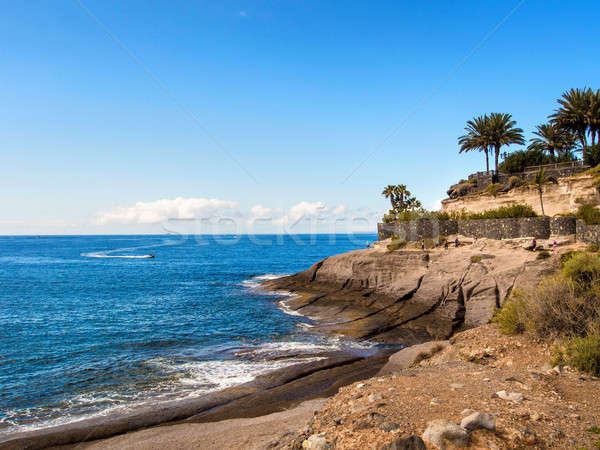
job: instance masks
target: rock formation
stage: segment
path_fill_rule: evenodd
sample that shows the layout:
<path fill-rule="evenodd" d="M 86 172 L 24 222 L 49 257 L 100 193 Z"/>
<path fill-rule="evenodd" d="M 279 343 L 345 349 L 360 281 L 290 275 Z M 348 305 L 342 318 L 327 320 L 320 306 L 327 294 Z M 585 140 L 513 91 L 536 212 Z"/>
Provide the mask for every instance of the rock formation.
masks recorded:
<path fill-rule="evenodd" d="M 389 251 L 384 248 L 359 250 L 327 258 L 315 264 L 309 269 L 294 275 L 266 282 L 264 286 L 268 289 L 291 291 L 299 296 L 284 301 L 286 307 L 317 321 L 314 329 L 321 332 L 337 333 L 378 342 L 408 345 L 433 340 L 446 339 L 457 331 L 474 327 L 487 323 L 496 308 L 502 304 L 513 288 L 537 283 L 543 274 L 552 270 L 553 262 L 536 260 L 536 253 L 524 250 L 521 242 L 481 239 L 467 245 L 427 251 L 408 249 Z"/>

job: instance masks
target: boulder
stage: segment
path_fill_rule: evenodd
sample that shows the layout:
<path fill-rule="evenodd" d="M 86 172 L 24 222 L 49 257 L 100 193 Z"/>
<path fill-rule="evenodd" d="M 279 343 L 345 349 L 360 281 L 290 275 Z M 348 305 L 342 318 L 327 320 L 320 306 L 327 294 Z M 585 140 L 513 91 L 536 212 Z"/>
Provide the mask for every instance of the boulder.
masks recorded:
<path fill-rule="evenodd" d="M 446 444 L 449 443 L 457 447 L 464 447 L 468 445 L 469 441 L 469 436 L 466 430 L 455 423 L 442 419 L 430 421 L 422 437 L 423 439 L 443 450 L 446 448 Z"/>
<path fill-rule="evenodd" d="M 319 434 L 313 434 L 302 443 L 302 448 L 308 450 L 328 450 L 332 447 L 327 441 L 323 433 Z"/>
<path fill-rule="evenodd" d="M 425 444 L 421 438 L 413 435 L 405 438 L 398 438 L 391 442 L 392 443 L 382 445 L 378 450 L 426 450 Z"/>
<path fill-rule="evenodd" d="M 478 412 L 474 412 L 461 420 L 461 427 L 469 431 L 477 429 L 486 429 L 491 431 L 495 431 L 495 419 L 492 415 L 485 413 Z"/>
<path fill-rule="evenodd" d="M 393 354 L 384 366 L 379 373 L 383 375 L 393 373 L 409 367 L 413 364 L 419 355 L 426 354 L 430 354 L 432 350 L 446 347 L 449 345 L 449 341 L 446 340 L 442 341 L 436 341 L 428 342 L 407 347 Z"/>

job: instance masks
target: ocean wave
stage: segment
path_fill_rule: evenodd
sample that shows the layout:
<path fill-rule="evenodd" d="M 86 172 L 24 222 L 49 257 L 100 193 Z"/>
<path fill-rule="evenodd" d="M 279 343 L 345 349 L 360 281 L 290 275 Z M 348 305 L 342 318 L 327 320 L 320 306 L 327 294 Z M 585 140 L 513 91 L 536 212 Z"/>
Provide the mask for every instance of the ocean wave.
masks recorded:
<path fill-rule="evenodd" d="M 252 381 L 257 377 L 282 368 L 302 363 L 314 362 L 325 358 L 315 355 L 307 358 L 297 357 L 285 357 L 281 351 L 286 348 L 285 344 L 280 348 L 280 359 L 274 359 L 270 351 L 277 351 L 278 344 L 271 349 L 267 348 L 262 351 L 255 352 L 252 358 L 239 358 L 232 360 L 188 361 L 183 363 L 178 360 L 160 357 L 148 360 L 144 363 L 154 368 L 163 374 L 163 378 L 150 390 L 136 391 L 126 390 L 121 392 L 109 391 L 85 393 L 74 396 L 57 405 L 33 408 L 5 410 L 0 418 L 0 436 L 6 436 L 16 432 L 32 431 L 114 414 L 122 415 L 144 407 L 156 407 L 165 402 L 194 398 Z"/>
<path fill-rule="evenodd" d="M 276 274 L 268 273 L 261 275 L 257 275 L 250 278 L 242 281 L 242 285 L 249 288 L 254 288 L 259 287 L 262 282 L 276 279 L 284 277 L 290 274 Z"/>

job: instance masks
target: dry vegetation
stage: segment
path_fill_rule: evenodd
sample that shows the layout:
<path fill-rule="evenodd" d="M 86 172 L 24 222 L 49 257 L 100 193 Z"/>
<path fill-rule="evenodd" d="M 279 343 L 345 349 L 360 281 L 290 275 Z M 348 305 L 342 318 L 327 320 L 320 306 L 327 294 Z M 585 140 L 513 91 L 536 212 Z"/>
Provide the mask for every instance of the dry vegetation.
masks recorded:
<path fill-rule="evenodd" d="M 545 278 L 535 290 L 516 290 L 492 319 L 497 322 L 502 332 L 512 334 L 527 332 L 539 339 L 547 341 L 557 340 L 553 353 L 553 364 L 569 364 L 594 375 L 600 375 L 600 255 L 587 251 L 576 251 L 566 253 L 561 257 L 562 271 Z"/>

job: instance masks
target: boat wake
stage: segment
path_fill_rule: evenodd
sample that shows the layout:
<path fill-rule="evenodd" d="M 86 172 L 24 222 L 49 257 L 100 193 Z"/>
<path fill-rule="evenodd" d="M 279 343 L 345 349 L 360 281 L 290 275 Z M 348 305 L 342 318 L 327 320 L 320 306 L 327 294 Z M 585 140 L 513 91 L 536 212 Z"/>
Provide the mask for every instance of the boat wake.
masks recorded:
<path fill-rule="evenodd" d="M 114 255 L 114 253 L 134 252 L 139 250 L 176 245 L 182 242 L 181 241 L 169 239 L 157 244 L 114 249 L 112 250 L 82 253 L 79 256 L 91 258 L 110 258 L 133 259 L 151 259 L 156 257 L 152 254 L 134 255 L 129 254 L 121 255 Z"/>

